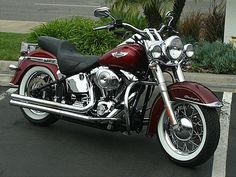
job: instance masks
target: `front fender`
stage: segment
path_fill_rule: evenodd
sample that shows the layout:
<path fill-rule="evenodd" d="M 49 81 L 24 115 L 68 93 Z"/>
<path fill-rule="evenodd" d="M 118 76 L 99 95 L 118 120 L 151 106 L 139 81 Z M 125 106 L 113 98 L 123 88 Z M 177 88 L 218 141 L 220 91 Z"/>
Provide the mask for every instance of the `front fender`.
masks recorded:
<path fill-rule="evenodd" d="M 213 92 L 206 87 L 198 83 L 186 81 L 185 82 L 175 83 L 167 87 L 168 91 L 171 101 L 174 101 L 181 100 L 209 107 L 221 107 L 222 105 L 221 103 Z M 159 94 L 154 101 L 150 112 L 150 116 L 149 125 L 147 131 L 148 136 L 152 136 L 156 133 L 157 124 L 161 115 L 164 110 L 164 104 L 161 95 Z"/>

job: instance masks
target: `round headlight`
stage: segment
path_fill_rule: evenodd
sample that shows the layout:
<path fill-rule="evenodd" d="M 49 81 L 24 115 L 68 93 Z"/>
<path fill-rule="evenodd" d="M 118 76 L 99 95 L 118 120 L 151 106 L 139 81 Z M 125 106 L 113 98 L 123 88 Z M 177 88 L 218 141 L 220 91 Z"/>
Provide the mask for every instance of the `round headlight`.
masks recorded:
<path fill-rule="evenodd" d="M 165 41 L 166 43 L 167 51 L 166 49 L 167 55 L 170 59 L 178 60 L 176 59 L 180 58 L 183 52 L 184 46 L 183 48 L 183 44 L 181 40 L 178 36 L 173 36 L 169 38 Z"/>
<path fill-rule="evenodd" d="M 192 44 L 186 44 L 184 47 L 184 51 L 186 54 L 186 56 L 190 58 L 191 57 L 194 55 L 194 51 L 193 46 Z"/>
<path fill-rule="evenodd" d="M 162 50 L 160 46 L 158 45 L 154 45 L 149 48 L 151 49 L 149 49 L 151 54 L 154 59 L 156 59 L 160 57 L 162 53 Z"/>

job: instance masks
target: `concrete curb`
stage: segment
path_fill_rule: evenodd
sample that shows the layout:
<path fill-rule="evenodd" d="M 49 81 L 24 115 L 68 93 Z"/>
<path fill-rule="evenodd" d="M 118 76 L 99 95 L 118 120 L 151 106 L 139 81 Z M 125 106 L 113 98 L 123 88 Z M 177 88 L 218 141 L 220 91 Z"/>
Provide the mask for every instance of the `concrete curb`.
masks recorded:
<path fill-rule="evenodd" d="M 228 92 L 236 92 L 236 75 L 215 74 L 203 73 L 193 73 L 185 72 L 184 75 L 185 75 L 185 79 L 191 81 L 198 82 L 208 87 L 214 91 L 216 91 L 223 92 L 221 91 Z M 11 78 L 14 74 L 14 72 L 9 70 L 8 66 L 11 64 L 17 65 L 16 64 L 18 63 L 15 61 L 0 61 L 0 85 L 3 86 L 9 86 L 9 82 Z M 167 80 L 170 80 L 170 77 L 169 79 L 167 74 Z"/>
<path fill-rule="evenodd" d="M 0 86 L 9 86 L 9 83 L 11 79 L 14 74 L 14 71 L 12 71 L 9 69 L 9 65 L 13 64 L 16 65 L 17 65 L 18 62 L 16 61 L 0 61 Z"/>
<path fill-rule="evenodd" d="M 200 83 L 201 83 L 206 86 L 215 91 L 233 92 L 236 92 L 236 75 L 219 74 L 201 73 L 195 73 L 185 72 L 184 74 L 186 80 L 193 81 Z"/>

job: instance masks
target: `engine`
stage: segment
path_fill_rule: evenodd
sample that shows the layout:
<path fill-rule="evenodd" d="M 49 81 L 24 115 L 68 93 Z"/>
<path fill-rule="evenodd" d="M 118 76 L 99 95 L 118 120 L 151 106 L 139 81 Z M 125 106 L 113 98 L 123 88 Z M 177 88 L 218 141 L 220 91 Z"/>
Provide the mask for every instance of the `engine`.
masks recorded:
<path fill-rule="evenodd" d="M 114 105 L 115 105 L 114 101 L 110 101 L 117 95 L 117 91 L 120 86 L 121 81 L 121 77 L 120 79 L 117 74 L 116 74 L 111 70 L 105 67 L 99 67 L 92 71 L 93 79 L 94 83 L 96 84 L 100 91 L 100 98 L 98 101 L 97 108 L 96 112 L 97 116 L 103 116 L 109 113 L 114 109 Z"/>
<path fill-rule="evenodd" d="M 99 87 L 99 88 L 103 89 L 107 91 L 111 91 L 118 88 L 120 84 L 121 79 L 112 71 L 107 68 L 101 68 L 96 72 L 94 80 L 95 82 Z"/>
<path fill-rule="evenodd" d="M 99 117 L 108 115 L 114 108 L 117 98 L 121 97 L 123 98 L 122 94 L 126 88 L 121 78 L 120 74 L 117 74 L 113 71 L 106 67 L 100 67 L 92 70 L 90 74 L 81 73 L 66 79 L 68 88 L 67 90 L 71 97 L 70 99 L 72 105 L 78 107 L 82 109 L 88 106 L 88 110 L 84 112 L 90 112 L 95 116 L 99 116 Z M 89 105 L 93 105 L 90 108 Z"/>

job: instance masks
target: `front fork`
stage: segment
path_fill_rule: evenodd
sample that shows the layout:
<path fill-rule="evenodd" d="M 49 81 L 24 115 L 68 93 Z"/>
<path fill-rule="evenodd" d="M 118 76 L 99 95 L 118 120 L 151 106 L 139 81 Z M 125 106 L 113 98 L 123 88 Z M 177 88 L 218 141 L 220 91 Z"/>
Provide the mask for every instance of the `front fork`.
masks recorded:
<path fill-rule="evenodd" d="M 153 63 L 149 65 L 150 70 L 151 69 L 155 80 L 158 84 L 159 89 L 161 93 L 166 110 L 171 123 L 174 129 L 177 128 L 178 128 L 178 123 L 173 110 L 172 107 L 172 103 L 169 96 L 165 80 L 163 74 L 163 73 L 160 67 L 157 63 Z M 176 73 L 178 78 L 176 78 L 179 82 L 183 82 L 184 80 L 184 78 L 182 70 L 179 63 L 176 69 Z"/>

